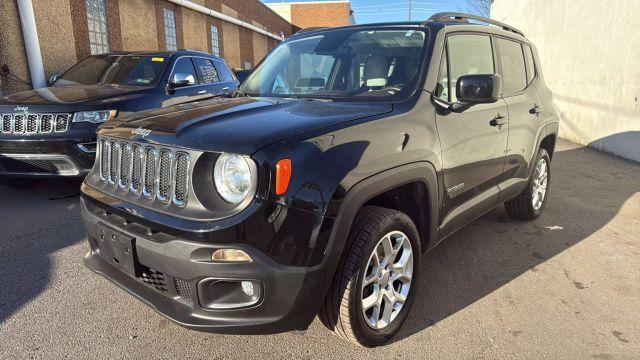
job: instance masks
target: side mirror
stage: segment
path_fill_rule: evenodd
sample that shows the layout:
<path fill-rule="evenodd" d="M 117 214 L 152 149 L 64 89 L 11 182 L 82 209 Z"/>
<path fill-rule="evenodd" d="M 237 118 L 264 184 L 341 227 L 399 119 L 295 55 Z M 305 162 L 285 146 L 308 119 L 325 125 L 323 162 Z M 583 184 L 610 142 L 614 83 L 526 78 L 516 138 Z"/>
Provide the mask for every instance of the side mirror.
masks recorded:
<path fill-rule="evenodd" d="M 182 73 L 175 73 L 169 82 L 169 87 L 173 89 L 192 85 L 195 85 L 195 79 L 193 75 L 192 74 Z"/>
<path fill-rule="evenodd" d="M 493 103 L 500 99 L 502 90 L 502 79 L 500 75 L 494 74 L 484 74 L 482 75 L 466 75 L 462 76 L 457 80 L 456 87 L 456 95 L 459 102 L 468 106 L 476 104 Z"/>

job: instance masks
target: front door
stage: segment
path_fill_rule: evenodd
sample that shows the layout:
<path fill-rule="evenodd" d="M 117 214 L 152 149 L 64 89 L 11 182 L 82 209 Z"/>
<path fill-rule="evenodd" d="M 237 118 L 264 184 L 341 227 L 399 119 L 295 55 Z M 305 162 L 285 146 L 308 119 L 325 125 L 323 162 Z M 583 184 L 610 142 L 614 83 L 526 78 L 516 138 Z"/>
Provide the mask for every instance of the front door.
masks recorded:
<path fill-rule="evenodd" d="M 203 99 L 206 91 L 200 83 L 199 78 L 191 57 L 185 56 L 177 59 L 174 65 L 172 73 L 170 74 L 169 81 L 177 74 L 187 75 L 193 79 L 193 83 L 188 85 L 171 89 L 168 88 L 168 96 L 163 103 L 163 106 L 168 106 L 185 103 L 196 101 Z"/>
<path fill-rule="evenodd" d="M 501 99 L 497 103 L 475 105 L 462 112 L 439 111 L 436 116 L 436 120 L 442 151 L 443 206 L 440 219 L 442 236 L 447 235 L 493 206 L 497 203 L 499 194 L 497 186 L 503 175 L 508 136 L 508 110 L 506 102 Z M 442 100 L 452 103 L 457 103 L 455 84 L 460 76 L 472 74 L 496 74 L 491 36 L 465 33 L 447 36 L 447 43 L 441 64 L 438 87 L 435 96 Z"/>

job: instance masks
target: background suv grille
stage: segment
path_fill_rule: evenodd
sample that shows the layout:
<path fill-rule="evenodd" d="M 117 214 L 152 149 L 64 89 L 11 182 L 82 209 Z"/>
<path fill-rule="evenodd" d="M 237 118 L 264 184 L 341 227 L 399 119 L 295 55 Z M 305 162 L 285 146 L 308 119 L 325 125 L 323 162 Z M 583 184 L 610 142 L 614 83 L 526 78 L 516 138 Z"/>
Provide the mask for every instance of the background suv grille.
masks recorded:
<path fill-rule="evenodd" d="M 187 206 L 190 156 L 185 152 L 165 147 L 146 145 L 110 138 L 101 138 L 99 142 L 99 163 L 100 179 L 114 186 L 114 190 L 118 188 L 137 195 L 143 194 L 145 197 L 167 203 L 171 202 L 179 206 Z"/>
<path fill-rule="evenodd" d="M 3 134 L 24 134 L 28 135 L 52 133 L 53 132 L 59 133 L 68 131 L 69 125 L 71 121 L 71 114 L 66 113 L 52 114 L 28 113 L 6 113 L 0 115 L 0 128 Z"/>

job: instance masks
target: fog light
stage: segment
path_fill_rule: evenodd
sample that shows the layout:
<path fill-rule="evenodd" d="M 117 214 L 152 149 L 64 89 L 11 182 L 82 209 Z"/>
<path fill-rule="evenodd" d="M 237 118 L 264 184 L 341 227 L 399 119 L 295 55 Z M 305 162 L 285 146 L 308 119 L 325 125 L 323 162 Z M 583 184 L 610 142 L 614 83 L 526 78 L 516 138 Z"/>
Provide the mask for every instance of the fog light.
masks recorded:
<path fill-rule="evenodd" d="M 215 262 L 239 262 L 248 263 L 252 262 L 252 258 L 248 254 L 241 250 L 237 249 L 220 249 L 215 251 L 212 255 L 212 260 Z"/>
<path fill-rule="evenodd" d="M 243 291 L 245 295 L 249 297 L 253 297 L 254 294 L 254 290 L 253 283 L 248 281 L 242 281 L 241 284 L 242 291 Z"/>

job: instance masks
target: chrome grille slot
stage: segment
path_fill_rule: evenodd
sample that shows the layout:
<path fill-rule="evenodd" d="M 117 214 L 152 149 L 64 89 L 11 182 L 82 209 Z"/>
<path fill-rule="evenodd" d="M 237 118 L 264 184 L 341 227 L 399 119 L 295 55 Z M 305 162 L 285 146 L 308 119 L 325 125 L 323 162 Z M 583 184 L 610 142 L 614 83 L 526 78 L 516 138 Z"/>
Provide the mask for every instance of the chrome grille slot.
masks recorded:
<path fill-rule="evenodd" d="M 115 185 L 118 178 L 118 174 L 119 166 L 118 162 L 120 158 L 120 145 L 117 141 L 111 140 L 110 145 L 110 161 L 109 182 Z"/>
<path fill-rule="evenodd" d="M 2 132 L 5 133 L 12 133 L 13 131 L 13 115 L 11 114 L 3 114 L 2 117 Z"/>
<path fill-rule="evenodd" d="M 129 185 L 129 181 L 131 168 L 131 145 L 123 143 L 120 145 L 121 157 L 120 155 L 119 178 L 119 186 L 123 189 L 127 189 Z"/>
<path fill-rule="evenodd" d="M 105 139 L 100 139 L 100 176 L 102 180 L 107 180 L 109 176 L 109 171 L 110 149 L 110 145 L 109 141 Z"/>
<path fill-rule="evenodd" d="M 66 132 L 68 128 L 69 122 L 69 120 L 71 116 L 70 114 L 57 114 L 55 120 L 55 132 Z"/>
<path fill-rule="evenodd" d="M 144 173 L 144 180 L 143 193 L 146 197 L 151 198 L 154 196 L 155 185 L 157 156 L 157 152 L 154 148 L 148 147 L 145 150 Z"/>
<path fill-rule="evenodd" d="M 167 202 L 170 197 L 171 188 L 172 160 L 172 156 L 170 151 L 166 149 L 160 149 L 159 164 L 158 189 L 157 196 L 158 200 L 163 202 Z"/>
<path fill-rule="evenodd" d="M 152 200 L 182 207 L 187 205 L 189 191 L 191 164 L 191 154 L 187 151 L 143 144 L 132 141 L 100 136 L 98 142 L 98 158 L 100 162 L 97 170 L 100 176 L 100 181 L 106 185 L 108 191 L 120 193 L 124 191 L 134 196 L 142 196 Z"/>
<path fill-rule="evenodd" d="M 142 148 L 137 145 L 133 145 L 131 149 L 131 154 L 132 158 L 130 188 L 131 191 L 139 195 L 141 188 L 142 177 L 143 157 Z"/>
<path fill-rule="evenodd" d="M 185 153 L 181 152 L 177 153 L 175 158 L 174 179 L 174 193 L 173 202 L 180 206 L 186 205 L 187 196 L 188 192 L 188 182 L 189 160 L 189 155 Z"/>
<path fill-rule="evenodd" d="M 25 121 L 26 116 L 23 114 L 15 114 L 14 117 L 14 131 L 12 131 L 16 134 L 20 134 L 24 133 L 25 129 Z"/>
<path fill-rule="evenodd" d="M 53 127 L 53 115 L 51 114 L 43 114 L 41 115 L 40 124 L 40 132 L 43 133 L 49 133 L 52 131 Z"/>
<path fill-rule="evenodd" d="M 28 134 L 34 134 L 38 132 L 38 125 L 39 115 L 37 114 L 28 114 L 26 120 L 26 129 L 25 133 Z"/>
<path fill-rule="evenodd" d="M 71 120 L 71 114 L 67 113 L 51 114 L 32 113 L 20 112 L 22 113 L 0 114 L 1 130 L 2 134 L 26 135 L 45 134 L 54 132 L 64 132 L 68 131 Z"/>

